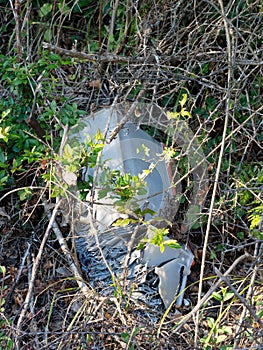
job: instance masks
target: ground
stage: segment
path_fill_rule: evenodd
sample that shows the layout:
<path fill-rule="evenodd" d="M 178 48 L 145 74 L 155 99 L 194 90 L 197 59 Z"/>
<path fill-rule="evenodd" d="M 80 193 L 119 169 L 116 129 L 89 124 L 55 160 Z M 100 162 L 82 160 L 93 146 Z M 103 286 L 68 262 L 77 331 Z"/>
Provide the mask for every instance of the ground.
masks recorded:
<path fill-rule="evenodd" d="M 34 2 L 29 6 L 16 1 L 13 9 L 4 3 L 0 10 L 2 27 L 0 69 L 1 73 L 0 94 L 1 99 L 0 160 L 0 301 L 0 349 L 262 349 L 263 338 L 262 327 L 262 185 L 263 181 L 262 122 L 262 5 L 259 0 L 226 2 L 219 0 L 215 2 L 133 1 L 124 2 L 114 1 L 63 3 Z M 62 239 L 58 235 L 52 217 L 56 201 L 62 194 L 60 181 L 51 173 L 56 165 L 70 166 L 59 152 L 66 131 L 80 119 L 108 105 L 127 101 L 148 104 L 156 104 L 176 117 L 186 120 L 205 157 L 208 184 L 203 200 L 199 223 L 185 232 L 181 224 L 193 198 L 195 180 L 183 150 L 175 144 L 175 148 L 182 188 L 182 199 L 170 232 L 171 236 L 183 243 L 188 243 L 195 257 L 185 294 L 186 305 L 166 312 L 164 308 L 155 310 L 129 300 L 129 296 L 119 289 L 110 298 L 90 288 L 88 276 L 82 275 L 85 285 L 81 285 L 71 258 L 79 272 L 78 259 L 71 242 L 72 226 L 64 224 L 60 208 L 55 217 Z M 65 254 L 63 242 L 68 244 L 71 254 Z M 162 131 L 155 137 L 163 142 L 164 135 Z M 156 131 L 148 127 L 149 134 Z"/>

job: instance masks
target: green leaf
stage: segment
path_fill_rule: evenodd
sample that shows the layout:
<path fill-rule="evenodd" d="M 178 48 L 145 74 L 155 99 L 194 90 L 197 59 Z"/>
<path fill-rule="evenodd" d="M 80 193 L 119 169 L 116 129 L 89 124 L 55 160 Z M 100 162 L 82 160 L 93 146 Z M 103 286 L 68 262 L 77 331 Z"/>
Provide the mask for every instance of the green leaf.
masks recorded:
<path fill-rule="evenodd" d="M 0 268 L 0 273 L 2 273 L 3 277 L 5 276 L 6 272 L 6 267 L 1 265 Z"/>
<path fill-rule="evenodd" d="M 241 231 L 237 233 L 237 236 L 240 240 L 244 240 L 245 236 L 245 233 L 242 231 Z"/>
<path fill-rule="evenodd" d="M 210 255 L 210 259 L 215 259 L 217 256 L 215 250 L 212 249 Z"/>
<path fill-rule="evenodd" d="M 129 333 L 122 333 L 121 336 L 122 340 L 126 343 L 128 343 L 129 339 Z"/>
<path fill-rule="evenodd" d="M 39 12 L 39 16 L 42 17 L 46 16 L 47 14 L 51 13 L 52 9 L 52 4 L 50 3 L 46 3 L 40 8 Z"/>
<path fill-rule="evenodd" d="M 146 188 L 142 187 L 140 187 L 137 191 L 137 195 L 141 196 L 146 195 L 148 191 L 147 190 Z"/>
<path fill-rule="evenodd" d="M 139 250 L 141 250 L 145 248 L 146 243 L 143 239 L 138 245 L 136 249 Z"/>
<path fill-rule="evenodd" d="M 134 223 L 137 221 L 135 220 L 130 218 L 126 218 L 124 219 L 119 219 L 111 226 L 118 227 L 124 227 L 128 225 L 130 223 Z"/>
<path fill-rule="evenodd" d="M 212 295 L 213 298 L 221 302 L 223 299 L 222 294 L 217 292 L 214 292 Z"/>
<path fill-rule="evenodd" d="M 5 119 L 6 115 L 7 117 L 8 115 L 11 111 L 11 109 L 8 109 L 2 112 L 2 116 L 1 120 Z"/>
<path fill-rule="evenodd" d="M 229 326 L 224 325 L 218 330 L 219 334 L 221 331 L 222 333 L 230 335 L 233 334 L 233 331 L 231 327 Z"/>
<path fill-rule="evenodd" d="M 162 242 L 160 245 L 160 252 L 163 253 L 164 253 L 165 249 L 165 246 Z"/>
<path fill-rule="evenodd" d="M 167 115 L 169 119 L 179 119 L 180 115 L 180 113 L 176 112 L 167 112 Z M 171 131 L 174 132 L 174 130 Z"/>
<path fill-rule="evenodd" d="M 64 148 L 63 154 L 63 158 L 68 161 L 70 161 L 73 157 L 73 148 L 68 144 L 66 144 Z"/>
<path fill-rule="evenodd" d="M 5 165 L 6 159 L 7 159 L 5 154 L 4 153 L 0 147 L 0 165 L 2 168 L 6 168 L 6 163 Z"/>
<path fill-rule="evenodd" d="M 61 59 L 61 57 L 57 54 L 51 52 L 49 55 L 49 59 L 52 61 L 60 61 Z M 53 68 L 54 67 L 52 64 L 50 68 Z"/>
<path fill-rule="evenodd" d="M 65 5 L 65 4 L 64 0 L 63 2 L 59 2 L 58 5 L 58 7 L 60 11 L 63 15 L 67 15 L 65 14 L 69 13 L 70 9 L 69 6 Z"/>
<path fill-rule="evenodd" d="M 170 248 L 179 249 L 181 248 L 181 245 L 177 242 L 178 241 L 173 239 L 169 239 L 164 241 L 164 245 L 170 247 Z"/>
<path fill-rule="evenodd" d="M 50 42 L 52 38 L 52 32 L 50 28 L 47 28 L 45 31 L 44 35 L 44 39 L 46 42 Z"/>
<path fill-rule="evenodd" d="M 210 329 L 211 327 L 211 330 L 214 326 L 215 322 L 214 318 L 210 317 L 207 317 L 207 323 Z"/>
<path fill-rule="evenodd" d="M 183 108 L 182 107 L 181 114 L 183 117 L 187 117 L 191 118 L 193 116 L 189 113 L 191 112 L 189 112 Z"/>
<path fill-rule="evenodd" d="M 8 142 L 8 138 L 9 134 L 10 126 L 8 126 L 4 128 L 2 127 L 0 127 L 0 139 L 2 139 L 6 142 Z"/>
<path fill-rule="evenodd" d="M 217 344 L 224 341 L 227 337 L 227 335 L 221 334 L 223 335 L 218 335 L 215 340 L 216 340 L 216 344 Z"/>
<path fill-rule="evenodd" d="M 157 213 L 153 210 L 149 208 L 146 208 L 142 210 L 139 208 L 137 209 L 134 210 L 134 211 L 136 215 L 140 216 L 144 216 L 148 214 L 152 216 L 156 214 Z"/>
<path fill-rule="evenodd" d="M 223 297 L 223 301 L 225 301 L 229 300 L 233 298 L 234 294 L 233 292 L 226 292 Z"/>
<path fill-rule="evenodd" d="M 115 39 L 113 34 L 109 34 L 108 39 L 110 44 L 114 43 Z"/>
<path fill-rule="evenodd" d="M 25 189 L 18 191 L 18 196 L 19 194 L 20 201 L 23 201 L 32 197 L 32 192 L 29 188 L 25 188 Z"/>
<path fill-rule="evenodd" d="M 53 100 L 50 105 L 50 107 L 53 113 L 54 112 L 55 114 L 57 107 L 56 101 Z"/>

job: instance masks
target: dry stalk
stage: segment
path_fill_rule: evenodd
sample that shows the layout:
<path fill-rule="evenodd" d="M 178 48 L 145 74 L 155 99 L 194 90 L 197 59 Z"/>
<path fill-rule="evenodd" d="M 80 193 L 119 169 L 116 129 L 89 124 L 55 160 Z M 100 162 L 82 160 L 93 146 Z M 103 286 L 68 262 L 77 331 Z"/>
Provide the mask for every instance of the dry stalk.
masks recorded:
<path fill-rule="evenodd" d="M 58 225 L 55 220 L 52 220 L 52 229 L 54 232 L 56 236 L 62 250 L 64 254 L 69 265 L 69 267 L 72 273 L 75 278 L 78 285 L 83 295 L 87 298 L 89 298 L 91 290 L 90 289 L 83 280 L 83 279 L 72 256 L 67 244 L 60 230 Z M 48 203 L 44 204 L 45 210 L 51 222 L 52 216 L 48 210 L 48 205 L 46 204 Z M 62 199 L 60 199 L 56 205 L 56 206 L 61 203 Z"/>
<path fill-rule="evenodd" d="M 201 267 L 200 274 L 200 280 L 198 294 L 198 299 L 197 304 L 200 304 L 201 299 L 206 258 L 209 236 L 212 220 L 213 215 L 213 211 L 219 179 L 221 166 L 224 153 L 225 146 L 228 126 L 230 105 L 231 89 L 231 80 L 233 73 L 233 62 L 232 51 L 231 36 L 228 21 L 227 22 L 224 6 L 222 0 L 218 0 L 220 5 L 221 12 L 224 22 L 226 38 L 227 43 L 228 65 L 227 86 L 227 90 L 225 98 L 225 118 L 222 138 L 220 150 L 216 172 L 214 182 L 213 190 L 210 205 L 206 230 L 203 248 Z M 196 323 L 195 332 L 195 346 L 197 346 L 198 333 L 199 321 L 199 309 L 196 314 L 196 318 L 195 325 Z"/>
<path fill-rule="evenodd" d="M 15 338 L 17 349 L 19 349 L 19 337 L 21 334 L 21 328 L 28 309 L 29 304 L 33 293 L 38 268 L 43 254 L 44 248 L 50 232 L 55 221 L 55 219 L 61 203 L 61 200 L 56 203 L 56 204 L 50 216 L 50 220 L 44 235 L 37 255 L 33 264 L 32 270 L 31 281 L 30 279 L 26 297 L 22 307 L 20 315 L 17 322 L 16 331 L 16 338 Z"/>
<path fill-rule="evenodd" d="M 15 20 L 16 26 L 15 31 L 16 29 L 16 42 L 17 54 L 17 58 L 18 62 L 22 62 L 23 60 L 23 50 L 21 36 L 21 16 L 20 18 L 21 12 L 21 7 L 20 0 L 15 0 L 14 7 L 12 0 L 10 0 L 10 5 L 13 11 L 14 18 Z"/>
<path fill-rule="evenodd" d="M 26 250 L 22 258 L 22 260 L 18 270 L 17 274 L 13 283 L 12 286 L 8 292 L 7 296 L 6 294 L 6 299 L 5 303 L 7 306 L 10 302 L 12 295 L 17 284 L 25 267 L 26 260 L 29 254 L 32 243 L 33 242 L 29 242 Z"/>
<path fill-rule="evenodd" d="M 247 309 L 251 315 L 261 328 L 263 329 L 263 324 L 262 320 L 258 316 L 253 308 L 252 308 L 244 297 L 240 295 L 236 289 L 231 283 L 228 277 L 229 276 L 224 276 L 215 266 L 215 271 L 217 275 L 230 289 L 234 294 L 241 302 Z"/>
<path fill-rule="evenodd" d="M 250 256 L 247 252 L 235 260 L 225 273 L 218 280 L 200 300 L 191 311 L 190 313 L 183 317 L 175 328 L 173 332 L 177 333 L 192 317 L 196 318 L 196 314 L 203 306 L 217 289 L 222 282 L 222 278 L 228 276 L 231 272 L 241 261 Z M 158 332 L 159 331 L 160 332 L 161 327 L 163 323 L 163 321 L 160 325 Z"/>
<path fill-rule="evenodd" d="M 115 22 L 117 16 L 117 12 L 119 4 L 119 0 L 113 0 L 112 11 L 111 22 L 109 30 L 109 34 L 107 46 L 107 52 L 110 52 L 110 45 L 114 36 L 114 31 L 116 23 Z"/>
<path fill-rule="evenodd" d="M 238 344 L 241 338 L 241 333 L 242 335 L 241 329 L 247 313 L 247 310 L 249 310 L 245 304 L 243 304 L 243 309 L 238 323 L 238 327 L 233 347 L 238 349 Z M 258 263 L 257 262 L 253 269 L 252 274 L 250 281 L 249 288 L 247 292 L 246 299 L 245 301 L 247 302 L 251 296 L 253 292 L 255 280 L 260 267 Z M 254 258 L 256 261 L 259 260 L 263 249 L 262 242 L 258 242 L 255 247 L 254 254 Z M 262 322 L 260 318 L 261 324 Z M 257 314 L 256 317 L 258 317 Z"/>

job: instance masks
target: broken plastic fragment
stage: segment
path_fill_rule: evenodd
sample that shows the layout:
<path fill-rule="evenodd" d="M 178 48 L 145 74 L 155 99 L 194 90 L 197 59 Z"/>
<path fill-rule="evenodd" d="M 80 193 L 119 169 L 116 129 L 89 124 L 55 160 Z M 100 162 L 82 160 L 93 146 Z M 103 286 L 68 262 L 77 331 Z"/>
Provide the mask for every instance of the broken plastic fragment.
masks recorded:
<path fill-rule="evenodd" d="M 88 274 L 90 283 L 106 293 L 112 289 L 112 272 L 121 280 L 125 267 L 129 267 L 126 277 L 129 284 L 136 282 L 138 287 L 131 295 L 145 301 L 150 305 L 156 303 L 156 296 L 159 292 L 159 306 L 162 300 L 167 309 L 175 299 L 176 306 L 182 305 L 183 293 L 193 260 L 193 255 L 187 247 L 176 249 L 166 246 L 163 252 L 159 251 L 161 247 L 148 243 L 142 253 L 135 250 L 136 245 L 142 237 L 152 234 L 142 225 L 135 240 L 133 236 L 137 226 L 129 224 L 123 227 L 113 227 L 114 222 L 121 218 L 128 218 L 127 214 L 121 214 L 113 204 L 112 198 L 108 197 L 99 198 L 96 188 L 94 188 L 95 198 L 92 208 L 87 214 L 82 211 L 79 221 L 75 221 L 75 232 L 79 237 L 76 242 L 76 246 L 83 268 Z M 180 193 L 180 184 L 174 188 L 172 181 L 176 182 L 176 174 L 172 174 L 162 154 L 163 148 L 162 144 L 140 128 L 135 122 L 127 122 L 112 141 L 104 146 L 101 156 L 101 163 L 107 166 L 112 170 L 118 170 L 124 174 L 136 175 L 141 174 L 146 175 L 148 194 L 136 198 L 141 208 L 147 203 L 149 209 L 155 212 L 157 217 L 162 217 L 166 220 L 172 221 L 174 216 L 177 211 L 179 199 L 176 194 Z M 83 142 L 87 135 L 96 135 L 99 128 L 107 138 L 124 117 L 120 110 L 108 108 L 95 113 L 93 118 L 87 118 L 81 121 L 84 126 L 80 132 L 72 132 L 68 142 Z M 97 232 L 97 240 L 92 233 L 89 224 L 90 219 L 95 221 Z M 92 169 L 83 172 L 89 176 L 93 176 Z M 100 168 L 96 177 L 99 185 L 101 172 Z M 153 275 L 153 283 L 149 283 L 148 275 Z M 85 202 L 89 205 L 89 196 Z M 104 259 L 100 257 L 103 252 Z M 164 240 L 170 240 L 166 236 Z M 126 257 L 130 253 L 128 261 Z M 146 220 L 150 217 L 148 213 Z M 106 259 L 108 266 L 104 263 Z"/>

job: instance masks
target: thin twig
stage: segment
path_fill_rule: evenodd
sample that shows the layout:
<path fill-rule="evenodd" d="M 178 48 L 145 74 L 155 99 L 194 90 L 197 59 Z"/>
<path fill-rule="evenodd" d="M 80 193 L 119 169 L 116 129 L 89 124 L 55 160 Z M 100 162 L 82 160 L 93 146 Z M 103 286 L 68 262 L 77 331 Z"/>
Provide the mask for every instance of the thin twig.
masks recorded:
<path fill-rule="evenodd" d="M 101 41 L 102 36 L 102 15 L 103 5 L 103 1 L 101 0 L 99 0 L 99 10 L 98 27 L 98 38 L 100 51 L 102 48 L 101 46 L 102 40 Z"/>
<path fill-rule="evenodd" d="M 199 304 L 201 300 L 202 291 L 203 285 L 203 280 L 205 268 L 206 256 L 209 238 L 210 229 L 212 223 L 213 211 L 219 179 L 220 171 L 224 153 L 228 126 L 230 105 L 231 90 L 232 66 L 232 49 L 229 29 L 228 24 L 226 17 L 222 0 L 218 0 L 220 5 L 225 27 L 225 32 L 227 45 L 228 61 L 227 89 L 225 100 L 225 118 L 222 138 L 220 151 L 218 161 L 214 182 L 213 190 L 211 200 L 209 211 L 208 219 L 205 236 L 203 247 L 200 275 L 200 280 L 198 294 L 198 299 L 197 304 Z M 195 346 L 197 346 L 198 331 L 199 323 L 198 324 L 199 316 L 199 310 L 196 314 L 195 342 Z"/>
<path fill-rule="evenodd" d="M 13 12 L 16 26 L 15 28 L 16 34 L 16 40 L 17 56 L 17 60 L 18 62 L 22 62 L 23 60 L 23 52 L 21 36 L 21 7 L 20 0 L 15 0 L 14 7 L 12 0 L 9 1 Z"/>
<path fill-rule="evenodd" d="M 179 324 L 175 327 L 174 332 L 178 332 L 202 307 L 208 300 L 217 289 L 222 282 L 222 278 L 219 278 L 219 279 L 209 290 L 201 299 L 189 313 L 180 320 Z M 224 277 L 228 276 L 231 272 L 241 261 L 250 256 L 247 252 L 234 261 L 233 263 L 228 269 L 222 276 Z M 159 328 L 160 329 L 161 325 Z"/>
<path fill-rule="evenodd" d="M 90 230 L 90 234 L 93 234 L 95 239 L 96 245 L 100 253 L 102 259 L 106 267 L 111 275 L 113 283 L 117 285 L 119 282 L 112 269 L 108 263 L 104 255 L 104 253 L 101 247 L 98 236 L 98 232 L 95 227 L 92 220 L 92 216 L 90 215 L 89 214 L 90 219 L 90 221 L 89 219 L 91 229 Z M 119 302 L 116 297 L 113 297 L 109 299 L 114 302 L 116 306 L 123 324 L 125 324 L 126 326 L 126 321 L 121 311 L 120 303 Z"/>
<path fill-rule="evenodd" d="M 256 277 L 260 267 L 258 261 L 259 257 L 263 256 L 262 255 L 262 250 L 263 246 L 262 241 L 261 242 L 257 242 L 254 251 L 254 258 L 256 262 L 255 266 L 254 266 L 250 280 L 249 288 L 247 292 L 246 299 L 247 300 L 250 298 L 253 292 L 253 289 Z M 238 344 L 240 340 L 240 337 L 242 333 L 241 331 L 244 320 L 246 316 L 247 309 L 245 305 L 243 305 L 243 309 L 240 317 L 238 323 L 238 328 L 236 332 L 235 340 L 233 345 L 234 349 L 238 348 Z"/>
<path fill-rule="evenodd" d="M 61 199 L 56 205 L 53 210 L 51 217 L 50 215 L 50 220 L 41 243 L 40 247 L 32 268 L 32 274 L 31 279 L 29 282 L 28 290 L 22 309 L 17 323 L 16 336 L 16 342 L 18 342 L 19 337 L 21 330 L 22 323 L 25 317 L 33 291 L 35 285 L 35 281 L 37 273 L 37 272 L 41 259 L 47 239 L 48 239 L 49 234 L 55 220 L 59 207 L 61 203 Z M 18 347 L 16 348 L 19 348 L 19 343 L 17 343 Z"/>
<path fill-rule="evenodd" d="M 42 45 L 44 49 L 48 49 L 61 55 L 72 57 L 92 62 L 112 62 L 119 63 L 124 62 L 129 63 L 134 62 L 136 63 L 141 62 L 145 62 L 145 58 L 139 57 L 129 57 L 119 56 L 115 54 L 111 53 L 97 54 L 87 54 L 83 52 L 64 49 L 55 45 L 52 45 L 48 43 L 44 42 L 43 41 Z"/>
<path fill-rule="evenodd" d="M 12 296 L 12 294 L 21 276 L 23 270 L 25 266 L 25 264 L 28 254 L 29 254 L 32 243 L 32 239 L 30 242 L 27 242 L 27 248 L 22 258 L 22 260 L 15 278 L 14 282 L 13 282 L 12 286 L 8 292 L 5 299 L 5 303 L 8 307 L 8 305 Z"/>
<path fill-rule="evenodd" d="M 35 112 L 37 102 L 37 98 L 38 94 L 41 89 L 42 85 L 41 84 L 42 74 L 41 74 L 37 81 L 37 85 L 35 89 L 35 91 L 33 88 L 30 82 L 30 79 L 28 78 L 34 97 L 29 118 L 27 120 L 28 125 L 30 125 L 35 132 L 39 138 L 39 139 L 43 140 L 45 135 L 46 135 L 46 131 L 42 128 L 37 119 L 36 114 L 36 110 Z"/>
<path fill-rule="evenodd" d="M 120 62 L 129 63 L 135 63 L 139 64 L 141 63 L 145 63 L 145 57 L 139 56 L 134 57 L 132 56 L 122 56 L 111 53 L 97 54 L 88 54 L 80 51 L 63 49 L 61 47 L 44 42 L 42 42 L 43 49 L 48 49 L 59 54 L 84 60 L 91 62 L 107 62 L 122 63 Z M 235 63 L 242 65 L 255 66 L 259 66 L 263 65 L 263 60 L 236 60 Z M 174 60 L 179 61 L 185 58 L 183 55 L 176 55 L 168 56 L 162 55 L 162 59 L 166 62 L 170 62 L 172 65 Z M 147 58 L 149 62 L 156 62 L 155 55 L 151 55 Z M 205 59 L 204 53 L 199 54 L 193 53 L 194 57 L 200 57 L 200 59 Z"/>
<path fill-rule="evenodd" d="M 215 266 L 215 271 L 218 277 L 223 281 L 224 281 L 234 294 L 241 302 L 247 309 L 250 313 L 251 315 L 261 328 L 263 329 L 263 323 L 260 318 L 256 313 L 254 309 L 250 306 L 245 298 L 239 294 L 235 287 L 233 286 L 229 280 L 228 276 L 224 276 Z"/>
<path fill-rule="evenodd" d="M 120 131 L 123 126 L 127 123 L 133 114 L 139 102 L 139 100 L 143 95 L 145 93 L 145 89 L 141 89 L 136 99 L 132 104 L 125 116 L 117 125 L 111 133 L 108 139 L 109 140 L 106 140 L 107 143 L 111 143 L 112 141 L 117 135 Z"/>
<path fill-rule="evenodd" d="M 111 24 L 110 24 L 108 40 L 107 47 L 107 51 L 109 52 L 111 48 L 110 46 L 111 46 L 112 41 L 114 38 L 114 29 L 116 26 L 115 19 L 116 21 L 118 7 L 119 5 L 119 0 L 113 0 L 111 20 Z"/>
<path fill-rule="evenodd" d="M 99 151 L 96 162 L 96 165 L 94 169 L 93 180 L 93 185 L 91 191 L 90 202 L 90 206 L 92 207 L 94 203 L 95 187 L 96 184 L 98 179 L 99 173 L 100 163 L 102 155 L 102 151 L 103 150 Z M 112 114 L 117 103 L 118 97 L 119 96 L 116 96 L 111 107 L 111 111 L 107 120 L 105 128 L 103 135 L 103 139 L 105 140 L 110 126 L 112 115 Z"/>
<path fill-rule="evenodd" d="M 37 186 L 26 186 L 22 187 L 16 188 L 12 190 L 11 190 L 6 193 L 0 198 L 0 202 L 13 193 L 17 192 L 21 190 L 29 189 L 30 190 L 36 190 L 43 189 L 43 187 Z"/>
<path fill-rule="evenodd" d="M 90 295 L 91 290 L 90 289 L 83 280 L 82 276 L 77 267 L 71 254 L 67 244 L 60 230 L 58 225 L 54 219 L 53 221 L 52 216 L 48 210 L 47 211 L 48 206 L 46 202 L 44 200 L 44 207 L 51 222 L 51 219 L 52 221 L 52 229 L 56 236 L 62 250 L 64 254 L 69 265 L 69 267 L 74 276 L 79 287 L 82 293 L 85 297 L 89 297 Z M 56 205 L 56 206 L 62 202 L 61 198 Z"/>

